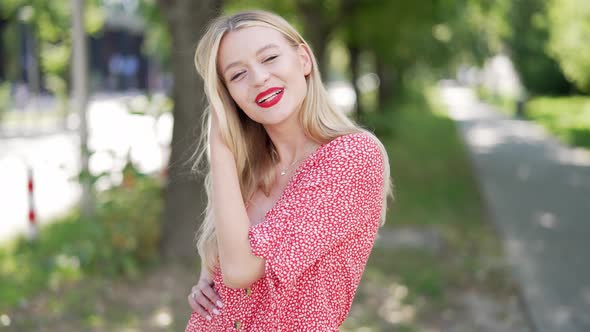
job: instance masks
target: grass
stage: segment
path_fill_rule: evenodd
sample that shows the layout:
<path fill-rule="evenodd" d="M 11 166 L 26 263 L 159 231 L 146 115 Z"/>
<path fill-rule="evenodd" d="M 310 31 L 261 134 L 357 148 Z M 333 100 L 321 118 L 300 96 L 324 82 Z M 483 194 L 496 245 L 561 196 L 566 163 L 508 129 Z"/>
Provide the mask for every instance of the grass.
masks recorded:
<path fill-rule="evenodd" d="M 138 278 L 141 266 L 148 266 L 156 261 L 157 244 L 159 239 L 160 187 L 159 180 L 132 173 L 132 168 L 127 168 L 124 178 L 126 185 L 113 188 L 99 194 L 96 218 L 82 218 L 77 211 L 55 222 L 43 225 L 35 242 L 22 237 L 0 247 L 0 313 L 27 302 L 32 297 L 44 290 L 55 291 L 91 276 L 110 278 L 123 276 L 131 278 Z"/>
<path fill-rule="evenodd" d="M 534 97 L 527 101 L 524 111 L 525 117 L 529 120 L 537 122 L 566 144 L 583 148 L 590 149 L 590 96 L 564 96 L 560 97 L 546 96 Z M 496 107 L 504 114 L 510 116 L 514 116 L 516 112 L 516 101 L 512 98 L 491 94 L 480 88 L 477 92 L 480 99 Z"/>
<path fill-rule="evenodd" d="M 391 249 L 375 248 L 371 256 L 351 314 L 344 325 L 344 331 L 381 331 L 385 330 L 408 331 L 419 331 L 429 326 L 436 326 L 435 322 L 441 320 L 441 313 L 453 306 L 455 293 L 467 289 L 477 289 L 492 296 L 507 296 L 514 291 L 502 254 L 501 245 L 488 219 L 470 163 L 453 121 L 447 117 L 437 101 L 436 91 L 430 90 L 425 99 L 417 93 L 393 104 L 382 113 L 372 113 L 365 119 L 368 126 L 378 134 L 388 151 L 396 196 L 395 202 L 390 206 L 384 231 L 394 232 L 399 228 L 433 229 L 442 237 L 444 245 L 441 251 L 434 252 L 425 248 L 407 248 Z"/>
<path fill-rule="evenodd" d="M 495 93 L 489 91 L 483 87 L 479 87 L 475 91 L 478 97 L 482 100 L 494 106 L 504 114 L 508 116 L 514 116 L 516 112 L 517 105 L 517 101 L 515 97 L 505 96 Z"/>
<path fill-rule="evenodd" d="M 433 230 L 443 240 L 441 250 L 422 248 L 391 248 L 376 246 L 371 255 L 349 315 L 340 331 L 421 331 L 438 328 L 438 323 L 444 320 L 443 314 L 457 309 L 456 296 L 465 290 L 476 289 L 482 293 L 500 297 L 508 296 L 513 290 L 507 274 L 499 243 L 488 220 L 470 164 L 454 124 L 436 102 L 436 92 L 426 95 L 408 93 L 405 98 L 390 104 L 384 112 L 366 114 L 365 123 L 377 133 L 388 150 L 397 200 L 389 207 L 388 220 L 381 232 L 394 234 L 401 228 L 410 228 L 418 231 Z M 138 330 L 145 331 L 174 331 L 182 329 L 188 317 L 188 306 L 185 302 L 185 291 L 195 279 L 196 271 L 185 266 L 175 269 L 162 265 L 130 282 L 120 278 L 112 280 L 108 276 L 86 273 L 67 280 L 59 288 L 42 291 L 48 284 L 46 278 L 33 283 L 27 294 L 38 293 L 37 297 L 29 297 L 28 309 L 16 310 L 13 327 L 17 330 L 26 330 L 42 324 L 54 330 L 67 331 L 89 330 L 106 331 Z M 166 308 L 175 315 L 170 326 L 158 328 L 145 325 L 159 308 Z M 69 227 L 55 241 L 76 243 L 74 239 L 88 237 Z M 46 264 L 39 256 L 35 259 L 18 261 L 20 267 L 29 268 Z M 6 260 L 10 253 L 0 251 L 0 262 L 17 263 L 16 256 Z M 0 296 L 10 291 L 12 285 L 0 281 Z M 47 230 L 53 234 L 58 234 L 56 230 Z"/>
<path fill-rule="evenodd" d="M 571 97 L 540 97 L 534 98 L 527 103 L 526 108 L 526 116 L 530 119 L 540 123 L 552 133 L 568 144 L 585 148 L 590 150 L 590 97 L 586 96 L 575 96 Z"/>

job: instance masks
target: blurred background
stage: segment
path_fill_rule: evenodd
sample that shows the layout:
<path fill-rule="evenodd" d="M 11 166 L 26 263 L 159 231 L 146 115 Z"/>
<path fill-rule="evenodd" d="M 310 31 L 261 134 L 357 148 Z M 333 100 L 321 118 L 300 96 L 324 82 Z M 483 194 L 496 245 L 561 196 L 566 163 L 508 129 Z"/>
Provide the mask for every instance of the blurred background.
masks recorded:
<path fill-rule="evenodd" d="M 205 202 L 201 176 L 190 171 L 190 157 L 196 149 L 205 97 L 193 63 L 194 50 L 209 20 L 219 14 L 254 8 L 272 10 L 288 19 L 312 46 L 333 102 L 341 110 L 378 135 L 388 150 L 396 194 L 342 331 L 590 331 L 590 265 L 584 258 L 590 233 L 590 2 L 586 0 L 436 0 L 414 1 L 372 0 L 55 0 L 1 0 L 0 5 L 0 331 L 183 331 L 191 311 L 185 298 L 200 273 L 194 238 Z"/>

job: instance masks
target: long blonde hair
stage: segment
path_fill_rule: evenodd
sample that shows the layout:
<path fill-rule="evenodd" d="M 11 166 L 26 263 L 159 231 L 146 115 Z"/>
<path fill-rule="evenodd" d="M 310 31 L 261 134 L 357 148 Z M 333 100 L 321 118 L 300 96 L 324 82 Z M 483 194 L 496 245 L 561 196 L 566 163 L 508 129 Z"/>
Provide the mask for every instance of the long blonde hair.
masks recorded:
<path fill-rule="evenodd" d="M 282 17 L 268 12 L 255 10 L 240 12 L 230 16 L 222 16 L 213 21 L 199 43 L 195 55 L 195 66 L 204 81 L 204 88 L 209 105 L 204 113 L 200 143 L 194 155 L 195 159 L 193 170 L 197 172 L 205 154 L 210 161 L 208 129 L 212 110 L 216 111 L 221 137 L 235 157 L 242 197 L 246 200 L 259 188 L 268 195 L 275 181 L 274 167 L 280 160 L 276 149 L 262 125 L 253 121 L 244 114 L 235 103 L 224 85 L 217 66 L 217 55 L 222 37 L 228 32 L 254 26 L 268 27 L 279 31 L 295 47 L 303 43 L 309 49 L 312 62 L 312 72 L 306 77 L 307 85 L 307 93 L 298 117 L 307 136 L 322 145 L 337 137 L 350 133 L 367 132 L 342 113 L 336 110 L 330 102 L 326 91 L 322 83 L 316 60 L 309 46 L 297 31 Z M 204 265 L 211 273 L 218 261 L 218 249 L 213 211 L 211 171 L 207 162 L 205 184 L 208 200 L 203 220 L 198 236 L 197 249 Z M 384 159 L 384 188 L 381 224 L 384 223 L 388 196 L 393 196 L 387 152 L 379 140 L 375 138 Z"/>

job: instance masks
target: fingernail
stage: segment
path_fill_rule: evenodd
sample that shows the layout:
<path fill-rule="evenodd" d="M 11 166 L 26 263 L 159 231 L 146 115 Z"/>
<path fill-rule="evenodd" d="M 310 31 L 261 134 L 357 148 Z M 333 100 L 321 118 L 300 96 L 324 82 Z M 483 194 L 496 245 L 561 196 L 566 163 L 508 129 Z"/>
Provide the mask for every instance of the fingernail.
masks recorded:
<path fill-rule="evenodd" d="M 219 315 L 220 313 L 217 309 L 213 309 L 213 313 L 216 315 Z"/>
<path fill-rule="evenodd" d="M 222 308 L 223 306 L 223 305 L 221 301 L 217 301 L 216 303 L 219 308 Z"/>
<path fill-rule="evenodd" d="M 206 318 L 207 320 L 211 321 L 212 320 L 211 316 L 207 315 Z"/>

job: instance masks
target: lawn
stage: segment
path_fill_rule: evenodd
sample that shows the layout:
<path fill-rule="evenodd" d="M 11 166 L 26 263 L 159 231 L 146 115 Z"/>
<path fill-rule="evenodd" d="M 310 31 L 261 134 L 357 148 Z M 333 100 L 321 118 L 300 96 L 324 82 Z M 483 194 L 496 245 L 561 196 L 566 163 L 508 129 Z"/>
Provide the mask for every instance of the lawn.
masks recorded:
<path fill-rule="evenodd" d="M 527 101 L 524 111 L 524 117 L 529 120 L 537 122 L 558 138 L 564 143 L 570 145 L 590 149 L 590 96 L 536 96 Z M 496 107 L 504 114 L 510 116 L 515 116 L 516 110 L 516 101 L 511 98 L 492 94 L 480 88 L 477 92 L 479 97 L 484 101 Z"/>
<path fill-rule="evenodd" d="M 428 94 L 409 93 L 389 105 L 383 112 L 367 114 L 363 122 L 379 136 L 388 150 L 396 198 L 389 207 L 387 222 L 380 232 L 349 315 L 340 331 L 423 331 L 428 330 L 485 331 L 476 321 L 475 314 L 486 316 L 501 331 L 504 322 L 517 322 L 503 330 L 524 331 L 520 309 L 517 304 L 515 287 L 511 280 L 495 230 L 487 216 L 471 166 L 454 124 L 445 114 L 434 90 L 428 89 Z M 129 195 L 129 188 L 121 188 L 103 201 L 105 218 L 98 231 L 87 225 L 79 225 L 67 220 L 43 230 L 47 244 L 29 248 L 23 244 L 0 250 L 0 276 L 3 282 L 0 288 L 0 327 L 9 319 L 8 331 L 38 330 L 41 325 L 47 330 L 64 331 L 177 331 L 183 329 L 190 312 L 185 300 L 186 293 L 197 278 L 196 264 L 181 262 L 161 262 L 157 265 L 138 263 L 145 248 L 153 248 L 153 223 L 147 228 L 132 225 L 134 220 L 143 220 L 127 211 L 124 206 L 141 204 L 141 195 L 149 195 L 149 202 L 153 202 L 158 192 L 148 180 L 142 194 Z M 123 242 L 116 235 L 122 232 L 144 240 L 143 245 Z M 131 227 L 107 222 L 123 218 L 131 221 Z M 115 268 L 105 270 L 101 268 L 110 257 L 116 264 Z M 408 234 L 423 241 L 403 242 Z M 485 310 L 474 313 L 473 307 L 482 303 Z"/>
<path fill-rule="evenodd" d="M 555 135 L 568 144 L 585 148 L 590 150 L 590 97 L 586 96 L 574 96 L 572 97 L 540 97 L 534 98 L 527 103 L 526 108 L 526 116 L 542 125 Z"/>
<path fill-rule="evenodd" d="M 497 234 L 486 212 L 472 168 L 453 121 L 446 115 L 435 90 L 429 90 L 424 99 L 419 93 L 392 104 L 381 114 L 370 114 L 366 122 L 380 137 L 388 150 L 395 189 L 396 200 L 389 208 L 387 223 L 381 231 L 383 246 L 377 245 L 372 254 L 357 297 L 343 331 L 421 331 L 445 326 L 452 330 L 479 330 L 462 301 L 467 294 L 476 293 L 484 301 L 491 301 L 497 307 L 515 300 L 516 288 L 511 279 Z M 426 240 L 423 244 L 397 246 L 387 245 L 387 241 L 408 233 L 416 235 L 423 234 Z M 521 320 L 522 317 L 504 317 L 508 320 Z M 521 310 L 512 303 L 512 310 Z"/>

